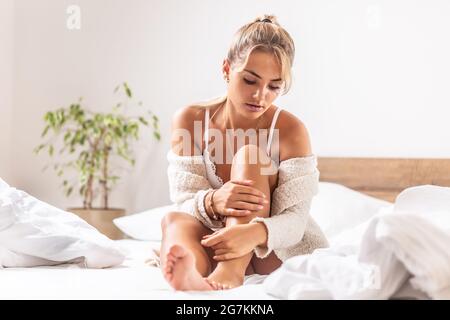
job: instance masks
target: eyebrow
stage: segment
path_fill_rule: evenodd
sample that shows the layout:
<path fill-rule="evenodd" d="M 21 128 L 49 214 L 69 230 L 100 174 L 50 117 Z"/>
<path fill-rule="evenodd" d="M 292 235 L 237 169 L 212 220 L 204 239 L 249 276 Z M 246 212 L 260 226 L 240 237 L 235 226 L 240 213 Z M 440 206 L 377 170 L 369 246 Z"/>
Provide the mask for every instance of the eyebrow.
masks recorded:
<path fill-rule="evenodd" d="M 258 75 L 258 74 L 253 71 L 246 69 L 243 70 L 252 74 L 260 79 L 262 79 L 262 77 Z M 280 78 L 276 79 L 269 80 L 272 81 L 282 81 L 282 79 Z"/>

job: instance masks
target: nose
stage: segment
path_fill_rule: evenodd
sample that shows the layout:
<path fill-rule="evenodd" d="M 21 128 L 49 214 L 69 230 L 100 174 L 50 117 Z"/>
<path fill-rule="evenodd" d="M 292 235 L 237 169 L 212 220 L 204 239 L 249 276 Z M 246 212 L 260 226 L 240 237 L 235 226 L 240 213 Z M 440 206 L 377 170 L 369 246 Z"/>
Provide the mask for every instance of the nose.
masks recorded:
<path fill-rule="evenodd" d="M 261 87 L 257 89 L 253 95 L 253 97 L 257 102 L 260 105 L 264 105 L 265 98 L 266 94 L 267 96 L 268 90 L 266 86 L 262 87 L 261 89 Z"/>

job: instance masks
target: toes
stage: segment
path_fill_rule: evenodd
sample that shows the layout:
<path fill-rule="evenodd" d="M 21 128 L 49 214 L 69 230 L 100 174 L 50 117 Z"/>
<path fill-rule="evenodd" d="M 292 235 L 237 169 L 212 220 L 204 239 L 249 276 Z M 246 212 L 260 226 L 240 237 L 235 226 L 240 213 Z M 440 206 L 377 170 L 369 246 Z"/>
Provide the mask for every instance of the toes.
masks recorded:
<path fill-rule="evenodd" d="M 227 289 L 228 286 L 225 284 L 221 283 L 219 284 L 220 290 L 223 290 Z"/>
<path fill-rule="evenodd" d="M 169 254 L 170 254 L 177 258 L 180 258 L 186 255 L 186 251 L 185 250 L 182 246 L 178 245 L 172 245 L 169 250 Z"/>
<path fill-rule="evenodd" d="M 206 281 L 211 285 L 214 290 L 227 290 L 232 288 L 232 286 L 227 284 L 216 282 L 212 280 L 205 278 Z"/>
<path fill-rule="evenodd" d="M 173 273 L 169 272 L 168 273 L 165 269 L 163 273 L 164 278 L 168 281 L 172 281 L 171 280 L 173 277 Z"/>
<path fill-rule="evenodd" d="M 179 258 L 177 257 L 172 254 L 168 253 L 166 257 L 166 261 L 169 262 L 169 261 L 174 262 Z"/>
<path fill-rule="evenodd" d="M 209 284 L 211 285 L 214 290 L 219 290 L 218 285 L 216 282 L 208 279 L 206 279 Z"/>
<path fill-rule="evenodd" d="M 167 273 L 173 273 L 173 266 L 166 265 L 164 268 L 164 271 Z"/>
<path fill-rule="evenodd" d="M 175 261 L 173 260 L 167 260 L 165 265 L 168 267 L 172 267 L 172 269 L 175 264 Z"/>
<path fill-rule="evenodd" d="M 172 279 L 173 275 L 173 268 L 168 266 L 165 266 L 163 270 L 164 277 L 168 280 Z"/>

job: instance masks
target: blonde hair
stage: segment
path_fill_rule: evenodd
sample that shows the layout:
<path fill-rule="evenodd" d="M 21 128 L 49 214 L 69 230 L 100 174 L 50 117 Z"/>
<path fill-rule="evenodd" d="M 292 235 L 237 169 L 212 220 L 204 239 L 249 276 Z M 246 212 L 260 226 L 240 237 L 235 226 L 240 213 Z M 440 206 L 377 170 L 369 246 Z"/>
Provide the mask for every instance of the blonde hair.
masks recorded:
<path fill-rule="evenodd" d="M 236 67 L 237 71 L 241 71 L 247 62 L 250 55 L 255 49 L 273 53 L 276 57 L 281 67 L 281 78 L 284 82 L 282 94 L 286 94 L 290 89 L 292 82 L 292 77 L 291 70 L 294 60 L 295 52 L 295 48 L 293 40 L 287 31 L 281 27 L 274 15 L 263 15 L 246 24 L 237 30 L 234 36 L 227 55 L 227 58 L 232 68 Z M 225 95 L 206 102 L 195 104 L 202 107 L 208 107 L 225 102 L 228 97 Z"/>

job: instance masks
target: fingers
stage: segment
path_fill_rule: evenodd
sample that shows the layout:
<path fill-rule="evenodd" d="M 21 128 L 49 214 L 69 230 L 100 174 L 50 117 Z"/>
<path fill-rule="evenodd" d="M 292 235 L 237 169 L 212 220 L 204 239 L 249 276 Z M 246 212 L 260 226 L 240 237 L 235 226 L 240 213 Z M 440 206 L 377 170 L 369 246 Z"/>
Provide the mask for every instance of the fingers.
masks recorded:
<path fill-rule="evenodd" d="M 213 259 L 217 261 L 223 261 L 230 260 L 235 258 L 235 255 L 231 253 L 224 253 L 226 254 L 217 255 L 213 256 Z"/>
<path fill-rule="evenodd" d="M 226 247 L 225 243 L 222 241 L 214 245 L 206 245 L 215 251 L 219 249 L 225 249 Z M 211 235 L 206 235 L 208 236 L 204 236 L 202 240 L 205 240 L 211 237 Z M 201 244 L 205 243 L 207 244 L 206 240 L 205 242 L 204 242 Z"/>
<path fill-rule="evenodd" d="M 234 196 L 234 200 L 237 201 L 244 201 L 249 203 L 260 204 L 265 204 L 269 202 L 266 198 L 261 197 L 253 195 L 245 194 L 238 194 Z"/>
<path fill-rule="evenodd" d="M 264 199 L 266 198 L 266 195 L 261 191 L 255 188 L 247 186 L 242 185 L 238 185 L 235 189 L 237 193 L 243 194 L 247 194 L 256 196 L 261 198 Z"/>
<path fill-rule="evenodd" d="M 214 255 L 216 256 L 220 256 L 225 254 L 229 252 L 229 250 L 224 248 L 219 248 L 217 249 L 213 248 L 214 250 Z"/>
<path fill-rule="evenodd" d="M 213 251 L 220 250 L 225 250 L 223 249 L 230 250 L 226 248 L 228 247 L 222 242 L 220 243 L 218 243 L 218 244 L 211 247 L 211 249 L 215 250 Z"/>
<path fill-rule="evenodd" d="M 220 230 L 216 230 L 216 231 L 210 234 L 207 234 L 202 237 L 202 239 L 206 239 L 212 236 L 217 234 Z"/>
<path fill-rule="evenodd" d="M 252 180 L 231 180 L 230 182 L 238 186 L 238 188 L 239 192 L 253 194 L 265 197 L 265 194 L 252 186 L 256 183 Z"/>
<path fill-rule="evenodd" d="M 252 180 L 231 180 L 232 183 L 246 186 L 252 186 L 254 183 L 254 181 Z"/>
<path fill-rule="evenodd" d="M 203 239 L 200 241 L 203 246 L 210 247 L 216 245 L 222 241 L 222 234 L 216 234 L 218 235 L 213 235 L 205 239 Z"/>
<path fill-rule="evenodd" d="M 255 213 L 249 210 L 242 210 L 230 208 L 226 208 L 222 214 L 223 215 L 228 216 L 241 217 L 250 215 Z"/>
<path fill-rule="evenodd" d="M 242 201 L 236 201 L 233 206 L 237 209 L 255 211 L 261 210 L 265 207 L 263 205 L 255 204 Z"/>

